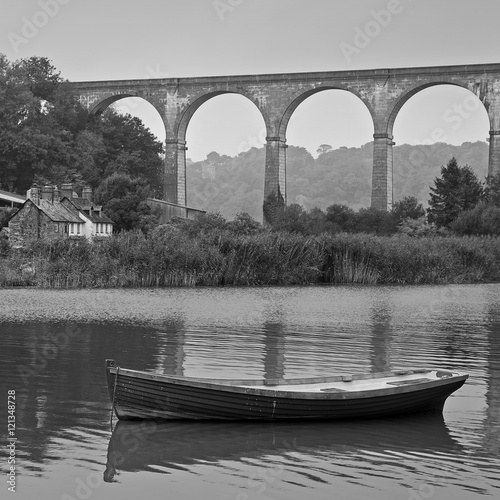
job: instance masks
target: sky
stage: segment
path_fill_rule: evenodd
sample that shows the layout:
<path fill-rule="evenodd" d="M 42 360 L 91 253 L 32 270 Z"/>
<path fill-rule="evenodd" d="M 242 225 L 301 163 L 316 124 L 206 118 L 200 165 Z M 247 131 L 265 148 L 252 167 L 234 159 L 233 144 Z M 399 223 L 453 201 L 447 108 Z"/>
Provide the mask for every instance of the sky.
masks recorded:
<path fill-rule="evenodd" d="M 0 51 L 11 60 L 33 56 L 47 56 L 65 79 L 76 81 L 326 71 L 500 62 L 500 2 L 496 0 L 25 0 L 0 0 Z M 434 137 L 441 135 L 448 143 L 457 144 L 467 141 L 486 140 L 489 128 L 486 112 L 467 90 L 450 86 L 438 86 L 418 93 L 404 105 L 395 123 L 394 138 L 396 144 L 418 144 L 435 142 Z M 302 103 L 291 118 L 287 133 L 288 144 L 307 148 L 315 157 L 319 144 L 351 147 L 360 146 L 372 140 L 373 126 L 368 112 L 357 98 L 345 91 L 330 90 L 315 94 Z M 188 157 L 196 161 L 204 159 L 210 151 L 233 155 L 262 144 L 266 135 L 263 121 L 254 105 L 242 96 L 227 94 L 210 99 L 194 114 L 187 131 Z M 165 134 L 159 114 L 145 101 L 135 98 L 118 101 L 118 109 L 141 117 L 147 126 L 163 141 Z M 367 44 L 361 48 L 355 45 L 355 35 L 360 32 L 369 33 Z M 457 116 L 457 105 L 468 111 L 460 120 L 450 120 L 449 116 Z M 381 11 L 396 12 L 384 18 Z"/>

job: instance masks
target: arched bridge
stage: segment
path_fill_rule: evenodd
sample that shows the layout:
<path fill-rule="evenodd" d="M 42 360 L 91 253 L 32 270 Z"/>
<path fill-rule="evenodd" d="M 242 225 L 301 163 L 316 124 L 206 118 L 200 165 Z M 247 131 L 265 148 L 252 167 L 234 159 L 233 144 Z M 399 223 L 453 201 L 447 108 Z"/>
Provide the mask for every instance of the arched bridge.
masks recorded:
<path fill-rule="evenodd" d="M 253 102 L 262 115 L 267 129 L 264 198 L 273 193 L 281 193 L 286 202 L 286 133 L 289 120 L 297 106 L 314 93 L 330 89 L 340 89 L 354 93 L 365 105 L 373 118 L 374 146 L 372 184 L 372 207 L 388 210 L 392 207 L 393 125 L 400 109 L 412 96 L 422 90 L 435 85 L 450 84 L 462 87 L 475 94 L 483 104 L 488 114 L 490 127 L 489 175 L 500 173 L 500 64 L 473 65 L 301 73 L 187 78 L 174 78 L 110 81 L 78 82 L 72 84 L 91 113 L 99 113 L 112 103 L 122 98 L 136 96 L 141 97 L 151 103 L 161 115 L 166 128 L 165 185 L 164 199 L 168 202 L 186 206 L 186 132 L 190 119 L 201 105 L 213 97 L 225 93 L 241 94 Z"/>

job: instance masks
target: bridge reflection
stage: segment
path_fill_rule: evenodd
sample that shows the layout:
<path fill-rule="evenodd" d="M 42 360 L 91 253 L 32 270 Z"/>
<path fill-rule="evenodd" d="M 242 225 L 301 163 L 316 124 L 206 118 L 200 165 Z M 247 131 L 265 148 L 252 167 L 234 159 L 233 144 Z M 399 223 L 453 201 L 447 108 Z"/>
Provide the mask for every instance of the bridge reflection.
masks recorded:
<path fill-rule="evenodd" d="M 490 308 L 488 315 L 488 322 L 486 325 L 488 332 L 488 344 L 487 363 L 486 368 L 487 372 L 486 413 L 486 417 L 484 421 L 484 435 L 483 446 L 486 451 L 496 456 L 500 456 L 500 439 L 499 435 L 500 423 L 500 311 L 496 308 Z"/>

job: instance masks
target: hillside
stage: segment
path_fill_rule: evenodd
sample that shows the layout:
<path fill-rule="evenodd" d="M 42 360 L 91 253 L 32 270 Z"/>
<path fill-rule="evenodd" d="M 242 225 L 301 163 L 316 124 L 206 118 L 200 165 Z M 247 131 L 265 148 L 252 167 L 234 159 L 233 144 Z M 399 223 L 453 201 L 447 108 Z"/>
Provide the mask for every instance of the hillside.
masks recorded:
<path fill-rule="evenodd" d="M 287 204 L 297 203 L 308 209 L 315 207 L 324 209 L 335 203 L 345 204 L 355 209 L 369 206 L 371 201 L 371 183 L 373 147 L 371 142 L 359 148 L 348 148 L 344 147 L 321 154 L 315 159 L 305 148 L 290 146 L 287 150 Z M 193 207 L 220 213 L 230 219 L 238 212 L 247 212 L 259 221 L 262 217 L 265 148 L 254 148 L 235 157 L 221 156 L 213 151 L 203 162 L 188 162 L 187 171 L 188 204 Z M 440 170 L 454 155 L 460 165 L 470 165 L 482 181 L 487 174 L 488 162 L 488 144 L 484 142 L 467 143 L 457 146 L 441 143 L 413 146 L 406 144 L 394 147 L 394 199 L 399 200 L 406 196 L 414 196 L 426 205 L 429 198 L 429 192 L 435 178 L 440 175 Z"/>

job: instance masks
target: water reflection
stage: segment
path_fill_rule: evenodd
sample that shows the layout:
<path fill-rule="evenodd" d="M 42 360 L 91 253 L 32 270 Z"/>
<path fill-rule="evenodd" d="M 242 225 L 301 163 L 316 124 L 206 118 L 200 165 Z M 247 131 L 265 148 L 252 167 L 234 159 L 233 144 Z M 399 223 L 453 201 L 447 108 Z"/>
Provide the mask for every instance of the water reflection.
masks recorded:
<path fill-rule="evenodd" d="M 184 321 L 177 319 L 173 319 L 164 323 L 162 330 L 164 341 L 158 347 L 158 360 L 159 370 L 166 374 L 180 376 L 184 376 L 184 364 L 186 356 L 184 347 L 186 331 Z"/>
<path fill-rule="evenodd" d="M 155 478 L 140 472 L 150 470 L 173 474 L 184 493 L 175 498 L 195 498 L 189 486 L 194 481 L 206 498 L 236 498 L 238 489 L 247 485 L 248 470 L 282 466 L 283 480 L 268 485 L 267 496 L 302 498 L 305 485 L 315 488 L 316 498 L 333 498 L 332 491 L 344 480 L 356 485 L 345 498 L 373 498 L 373 484 L 378 484 L 378 494 L 396 484 L 418 489 L 424 480 L 436 486 L 435 499 L 449 497 L 441 492 L 453 487 L 462 494 L 453 498 L 472 498 L 471 491 L 493 493 L 500 488 L 500 294 L 500 284 L 474 286 L 372 287 L 273 287 L 258 289 L 108 290 L 53 291 L 33 290 L 0 290 L 0 381 L 3 391 L 16 389 L 16 421 L 20 442 L 19 455 L 24 471 L 23 481 L 43 479 L 45 485 L 59 485 L 63 476 L 69 479 L 58 494 L 47 494 L 45 498 L 59 498 L 65 493 L 74 497 L 75 478 L 85 479 L 88 470 L 103 472 L 109 437 L 110 404 L 104 378 L 104 359 L 115 358 L 120 366 L 187 376 L 251 378 L 286 378 L 343 372 L 354 373 L 412 366 L 435 366 L 467 371 L 471 376 L 463 388 L 446 401 L 444 421 L 415 420 L 301 425 L 297 424 L 173 423 L 159 425 L 153 432 L 138 432 L 136 424 L 118 423 L 109 444 L 106 478 L 124 483 L 108 485 L 115 497 L 95 491 L 93 498 L 131 498 L 130 485 L 143 492 L 147 481 Z M 387 498 L 409 498 L 410 490 L 402 488 Z M 218 480 L 227 486 L 225 497 L 215 485 Z M 0 405 L 0 419 L 7 421 L 5 405 Z M 138 471 L 117 477 L 114 471 Z"/>
<path fill-rule="evenodd" d="M 391 370 L 391 356 L 390 356 L 392 340 L 392 333 L 391 326 L 392 316 L 390 308 L 385 299 L 382 303 L 379 301 L 371 307 L 372 324 L 371 333 L 370 359 L 371 365 L 371 371 L 376 372 L 381 372 Z"/>
<path fill-rule="evenodd" d="M 500 424 L 500 322 L 500 311 L 497 307 L 488 309 L 488 321 L 486 325 L 488 342 L 487 367 L 487 390 L 485 398 L 486 400 L 486 417 L 484 421 L 484 447 L 486 452 L 498 456 L 500 455 L 500 438 L 499 434 Z"/>
<path fill-rule="evenodd" d="M 266 380 L 281 379 L 285 377 L 285 335 L 286 331 L 284 323 L 270 322 L 266 322 L 263 326 L 262 331 L 264 343 L 264 352 L 263 361 L 264 377 Z"/>
<path fill-rule="evenodd" d="M 157 471 L 166 472 L 180 469 L 188 471 L 193 464 L 212 464 L 228 460 L 239 461 L 251 458 L 257 460 L 270 455 L 288 456 L 300 453 L 304 469 L 319 456 L 328 461 L 340 459 L 346 454 L 362 454 L 369 458 L 371 452 L 377 463 L 385 456 L 393 459 L 394 455 L 410 457 L 417 453 L 423 455 L 439 454 L 451 457 L 462 450 L 461 444 L 451 437 L 442 416 L 433 414 L 394 419 L 348 422 L 286 423 L 247 423 L 187 422 L 177 421 L 158 423 L 153 421 L 135 422 L 119 421 L 113 431 L 108 447 L 106 467 L 104 474 L 105 481 L 112 482 L 119 471 Z"/>

